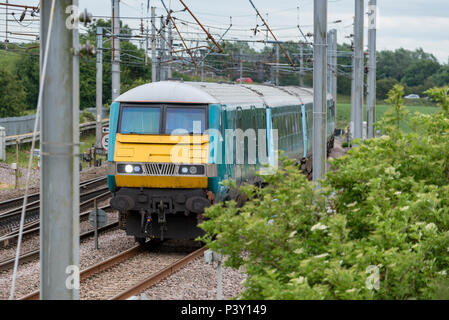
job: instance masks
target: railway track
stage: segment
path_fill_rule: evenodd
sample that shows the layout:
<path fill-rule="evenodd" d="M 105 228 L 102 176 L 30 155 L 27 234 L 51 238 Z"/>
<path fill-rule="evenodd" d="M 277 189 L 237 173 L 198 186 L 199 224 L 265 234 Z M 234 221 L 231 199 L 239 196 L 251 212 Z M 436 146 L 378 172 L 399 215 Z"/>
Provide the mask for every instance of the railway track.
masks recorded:
<path fill-rule="evenodd" d="M 0 215 L 5 211 L 14 208 L 21 207 L 23 203 L 24 197 L 18 197 L 16 198 L 10 199 L 0 202 Z M 102 185 L 106 183 L 108 177 L 99 177 L 101 178 L 96 178 L 85 181 L 80 184 L 80 190 L 91 189 Z M 28 196 L 28 207 L 32 203 L 39 200 L 40 193 L 35 193 Z"/>
<path fill-rule="evenodd" d="M 0 204 L 0 231 L 0 241 L 8 239 L 18 233 L 23 202 L 24 198 L 20 197 L 2 202 Z M 94 200 L 100 201 L 111 195 L 107 187 L 100 187 L 106 183 L 106 177 L 102 177 L 83 182 L 80 186 L 80 211 L 85 210 L 92 206 Z M 30 196 L 29 201 L 26 208 L 24 230 L 28 230 L 34 228 L 39 225 L 39 212 L 40 206 L 39 193 Z"/>
<path fill-rule="evenodd" d="M 40 249 L 35 249 L 37 250 L 32 250 L 22 254 L 19 258 L 19 264 L 21 264 L 33 261 L 39 258 L 40 254 Z M 14 256 L 0 261 L 0 272 L 11 269 L 14 265 Z M 119 225 L 118 221 L 114 221 L 98 229 L 99 233 L 115 229 Z M 88 238 L 94 236 L 95 230 L 90 230 L 80 234 L 80 241 Z M 24 231 L 24 235 L 26 235 L 39 232 L 39 227 Z M 99 209 L 107 210 L 112 208 L 109 206 L 104 206 Z"/>
<path fill-rule="evenodd" d="M 155 271 L 148 267 L 151 266 L 150 257 L 143 246 L 136 246 L 80 272 L 81 292 L 83 294 L 83 286 L 89 285 L 85 282 L 91 281 L 95 278 L 101 279 L 101 275 L 110 278 L 109 272 L 113 273 L 114 269 L 118 269 L 122 264 L 126 269 L 127 263 L 134 263 L 134 265 L 143 265 L 141 272 L 138 272 L 139 276 L 135 278 L 131 275 L 127 275 L 131 278 L 123 279 L 123 274 L 117 281 L 119 288 L 109 289 L 105 287 L 105 292 L 100 294 L 103 299 L 114 300 L 124 300 L 140 293 L 166 278 L 182 268 L 192 261 L 202 256 L 207 247 L 203 247 L 189 254 L 177 259 L 173 262 L 166 264 L 160 269 L 160 262 L 153 265 L 158 268 Z M 36 291 L 19 299 L 20 300 L 38 300 L 40 296 L 40 292 Z M 85 297 L 89 297 L 89 294 L 85 294 Z M 96 296 L 100 295 L 96 292 Z"/>

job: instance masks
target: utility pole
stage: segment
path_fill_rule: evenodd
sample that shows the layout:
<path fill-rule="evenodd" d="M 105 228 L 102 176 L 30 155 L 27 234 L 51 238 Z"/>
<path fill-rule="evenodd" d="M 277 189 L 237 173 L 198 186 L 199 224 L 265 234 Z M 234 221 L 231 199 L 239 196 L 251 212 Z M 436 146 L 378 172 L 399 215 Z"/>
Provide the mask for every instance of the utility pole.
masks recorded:
<path fill-rule="evenodd" d="M 168 22 L 168 31 L 167 29 L 168 37 L 168 61 L 169 61 L 167 65 L 167 77 L 168 79 L 172 78 L 172 69 L 171 65 L 172 57 L 172 52 L 171 48 L 173 48 L 173 40 L 172 27 L 172 23 L 171 18 Z M 203 60 L 202 67 L 203 68 L 204 68 L 204 62 Z M 202 71 L 203 72 L 205 70 L 202 70 Z"/>
<path fill-rule="evenodd" d="M 324 177 L 326 170 L 327 144 L 327 105 L 326 101 L 327 63 L 327 9 L 328 5 L 327 0 L 314 0 L 314 55 L 313 70 L 314 74 L 313 81 L 314 95 L 313 118 L 313 180 L 316 182 Z"/>
<path fill-rule="evenodd" d="M 375 138 L 374 124 L 376 120 L 376 83 L 377 55 L 376 51 L 377 23 L 377 0 L 370 0 L 368 6 L 369 4 L 369 24 L 368 39 L 369 53 L 368 84 L 367 111 L 367 138 Z"/>
<path fill-rule="evenodd" d="M 364 40 L 364 0 L 355 0 L 355 4 L 354 47 L 354 107 L 354 139 L 363 139 L 363 111 L 364 77 L 364 46 L 363 48 Z"/>
<path fill-rule="evenodd" d="M 327 34 L 328 39 L 327 42 L 328 43 L 327 48 L 327 92 L 329 95 L 332 91 L 331 74 L 332 76 L 332 60 L 331 62 L 332 56 L 332 51 L 331 53 L 332 47 L 332 31 L 330 30 Z"/>
<path fill-rule="evenodd" d="M 280 68 L 279 63 L 280 60 L 279 55 L 279 47 L 280 46 L 276 45 L 276 81 L 275 79 L 276 83 L 276 86 L 279 86 L 279 66 Z"/>
<path fill-rule="evenodd" d="M 165 21 L 163 16 L 161 16 L 160 21 L 160 52 L 159 57 L 160 55 L 159 65 L 159 69 L 160 75 L 159 77 L 160 81 L 165 81 L 166 79 L 166 70 L 164 62 L 165 63 L 166 62 L 165 55 L 165 40 L 164 42 L 166 32 L 165 27 Z"/>
<path fill-rule="evenodd" d="M 338 92 L 338 34 L 336 29 L 334 29 L 334 51 L 333 64 L 334 68 L 333 79 L 333 94 L 335 106 L 335 113 L 334 117 L 337 125 L 337 116 L 338 110 L 337 106 Z"/>
<path fill-rule="evenodd" d="M 146 37 L 145 44 L 145 64 L 147 67 L 148 63 L 148 51 L 149 41 L 149 37 L 148 22 L 147 24 L 146 32 L 145 39 Z"/>
<path fill-rule="evenodd" d="M 78 0 L 57 0 L 55 4 L 49 47 L 47 54 L 47 61 L 52 65 L 46 68 L 48 75 L 45 80 L 42 95 L 41 140 L 41 179 L 40 184 L 41 196 L 40 219 L 40 292 L 42 300 L 70 300 L 79 299 L 79 146 L 79 40 L 77 26 L 72 30 L 66 27 L 66 21 L 69 15 L 65 9 L 72 5 L 77 6 Z M 40 60 L 42 73 L 43 69 L 51 16 L 52 0 L 41 0 Z"/>
<path fill-rule="evenodd" d="M 201 56 L 201 82 L 204 82 L 204 55 L 205 55 L 203 50 L 200 50 Z"/>
<path fill-rule="evenodd" d="M 335 115 L 334 115 L 336 119 L 337 115 L 337 76 L 338 72 L 337 65 L 338 64 L 337 59 L 337 31 L 336 29 L 332 29 L 331 31 L 330 29 L 331 39 L 330 45 L 331 47 L 330 51 L 331 57 L 330 61 L 331 69 L 330 80 L 331 88 L 330 92 L 333 98 L 333 100 L 335 104 L 335 111 L 334 109 Z"/>
<path fill-rule="evenodd" d="M 352 61 L 351 80 L 351 113 L 350 132 L 350 140 L 352 141 L 354 138 L 355 118 L 355 113 L 356 115 L 355 108 L 355 73 L 354 54 L 354 50 L 352 50 Z"/>
<path fill-rule="evenodd" d="M 5 49 L 8 50 L 8 45 L 9 41 L 8 36 L 8 16 L 9 0 L 6 0 L 6 4 L 5 9 L 6 10 L 5 15 L 5 25 L 6 27 L 5 32 Z"/>
<path fill-rule="evenodd" d="M 96 73 L 96 147 L 97 149 L 101 148 L 102 130 L 102 105 L 103 105 L 102 101 L 103 89 L 102 91 L 103 81 L 102 77 L 103 69 L 103 27 L 97 27 L 97 47 L 96 54 L 97 52 Z"/>
<path fill-rule="evenodd" d="M 299 84 L 302 88 L 304 85 L 304 46 L 302 42 L 299 43 L 300 56 L 299 65 L 300 63 L 299 76 Z"/>
<path fill-rule="evenodd" d="M 240 80 L 239 78 L 240 85 L 241 85 L 243 81 L 242 77 L 243 79 L 243 55 L 242 57 L 243 52 L 241 48 L 240 51 L 240 60 L 239 58 L 240 62 Z"/>
<path fill-rule="evenodd" d="M 151 7 L 151 23 L 152 27 L 151 36 L 151 42 L 152 48 L 151 52 L 152 56 L 151 58 L 152 64 L 152 81 L 153 83 L 157 81 L 157 72 L 156 43 L 156 29 L 155 22 L 156 24 L 155 17 L 155 12 L 156 8 L 155 7 Z"/>
<path fill-rule="evenodd" d="M 120 0 L 112 0 L 112 61 L 112 99 L 113 101 L 120 96 L 120 37 L 119 39 L 120 33 Z"/>

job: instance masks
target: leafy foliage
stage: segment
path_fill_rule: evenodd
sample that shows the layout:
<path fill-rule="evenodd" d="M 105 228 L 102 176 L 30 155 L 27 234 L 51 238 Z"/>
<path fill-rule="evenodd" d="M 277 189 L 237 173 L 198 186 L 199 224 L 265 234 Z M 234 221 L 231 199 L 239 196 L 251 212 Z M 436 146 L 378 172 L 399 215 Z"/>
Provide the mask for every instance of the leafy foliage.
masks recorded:
<path fill-rule="evenodd" d="M 397 129 L 391 129 L 388 136 L 375 139 L 355 142 L 359 147 L 349 151 L 348 155 L 331 162 L 332 169 L 321 183 L 322 187 L 319 191 L 287 159 L 274 176 L 263 177 L 269 184 L 264 188 L 246 185 L 238 189 L 250 199 L 243 208 L 238 208 L 234 201 L 214 205 L 205 212 L 208 219 L 200 226 L 208 233 L 203 239 L 211 249 L 222 252 L 227 258 L 226 264 L 234 268 L 244 268 L 248 275 L 241 298 L 246 299 L 416 299 L 447 298 L 447 274 L 449 267 L 449 127 L 449 119 L 442 113 L 427 115 L 417 113 L 409 119 L 414 132 L 406 134 Z M 400 87 L 390 93 L 391 103 L 401 106 Z M 379 270 L 379 287 L 374 285 L 372 270 Z"/>
<path fill-rule="evenodd" d="M 396 129 L 400 129 L 401 120 L 402 122 L 406 118 L 408 114 L 408 110 L 405 109 L 404 105 L 404 101 L 405 101 L 403 97 L 404 93 L 404 87 L 398 84 L 394 86 L 392 90 L 388 93 L 388 97 L 385 101 L 392 106 L 384 115 L 384 118 L 382 122 L 387 125 L 396 125 Z"/>
<path fill-rule="evenodd" d="M 0 117 L 20 116 L 25 109 L 26 94 L 23 87 L 20 82 L 15 75 L 3 68 L 0 68 Z"/>
<path fill-rule="evenodd" d="M 92 122 L 96 121 L 95 115 L 90 112 L 87 110 L 83 110 L 80 114 L 80 123 Z"/>
<path fill-rule="evenodd" d="M 446 87 L 438 88 L 433 88 L 426 91 L 426 94 L 428 94 L 430 98 L 436 101 L 437 101 L 438 106 L 442 108 L 443 112 L 448 115 L 449 115 L 449 86 L 444 86 Z"/>

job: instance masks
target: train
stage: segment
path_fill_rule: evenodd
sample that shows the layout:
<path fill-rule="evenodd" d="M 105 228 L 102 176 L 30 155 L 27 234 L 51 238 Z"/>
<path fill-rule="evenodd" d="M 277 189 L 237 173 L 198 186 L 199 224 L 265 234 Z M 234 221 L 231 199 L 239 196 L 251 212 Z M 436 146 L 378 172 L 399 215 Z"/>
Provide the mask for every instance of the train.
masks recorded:
<path fill-rule="evenodd" d="M 198 226 L 204 219 L 204 210 L 213 204 L 236 198 L 239 194 L 222 184 L 226 180 L 233 180 L 237 187 L 245 183 L 259 183 L 278 163 L 278 156 L 280 149 L 285 156 L 309 163 L 312 156 L 313 112 L 313 89 L 294 86 L 276 86 L 252 84 L 215 83 L 174 81 L 162 81 L 142 85 L 122 94 L 111 104 L 110 113 L 108 162 L 108 185 L 112 195 L 110 205 L 119 212 L 119 225 L 129 236 L 134 236 L 136 241 L 143 244 L 150 239 L 194 239 L 204 234 Z M 329 94 L 326 100 L 328 149 L 332 148 L 336 121 L 336 104 Z"/>

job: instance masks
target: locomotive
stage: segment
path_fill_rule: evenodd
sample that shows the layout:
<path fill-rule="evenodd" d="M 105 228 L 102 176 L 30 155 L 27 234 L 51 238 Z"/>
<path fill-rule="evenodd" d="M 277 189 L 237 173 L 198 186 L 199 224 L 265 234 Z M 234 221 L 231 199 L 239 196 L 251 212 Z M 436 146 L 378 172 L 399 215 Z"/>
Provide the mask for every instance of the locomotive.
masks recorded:
<path fill-rule="evenodd" d="M 277 87 L 265 85 L 171 81 L 163 81 L 139 86 L 123 94 L 112 103 L 110 110 L 110 128 L 108 160 L 108 185 L 112 193 L 111 206 L 119 212 L 120 227 L 142 244 L 148 239 L 193 239 L 204 234 L 197 226 L 204 218 L 204 210 L 212 204 L 230 199 L 233 191 L 220 183 L 225 180 L 234 180 L 237 187 L 245 183 L 255 183 L 262 172 L 268 172 L 277 166 L 279 149 L 288 157 L 306 160 L 312 156 L 313 111 L 313 90 L 296 86 Z M 328 143 L 332 145 L 335 126 L 335 100 L 327 96 Z"/>

